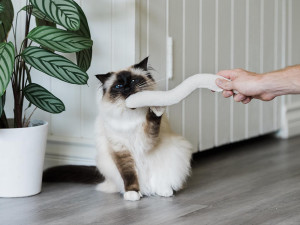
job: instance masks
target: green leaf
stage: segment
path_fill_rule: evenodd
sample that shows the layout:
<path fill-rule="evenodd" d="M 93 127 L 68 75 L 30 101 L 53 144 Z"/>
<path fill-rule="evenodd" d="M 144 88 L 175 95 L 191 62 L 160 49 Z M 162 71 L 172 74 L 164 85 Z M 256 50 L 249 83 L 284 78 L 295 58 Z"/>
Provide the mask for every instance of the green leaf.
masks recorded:
<path fill-rule="evenodd" d="M 23 89 L 23 91 L 25 96 L 28 101 L 36 106 L 41 109 L 50 113 L 60 113 L 66 110 L 63 102 L 47 90 L 38 84 L 32 83 L 28 85 Z"/>
<path fill-rule="evenodd" d="M 88 48 L 90 49 L 85 49 L 81 51 L 76 53 L 77 64 L 83 71 L 87 71 L 89 68 L 91 64 L 92 58 L 92 48 Z"/>
<path fill-rule="evenodd" d="M 87 19 L 85 15 L 85 14 L 80 6 L 75 2 L 73 3 L 75 4 L 79 14 L 80 22 L 80 26 L 78 30 L 74 31 L 76 33 L 82 36 L 86 37 L 91 38 L 90 32 Z"/>
<path fill-rule="evenodd" d="M 90 49 L 85 49 L 78 52 L 76 54 L 77 65 L 84 71 L 87 71 L 89 68 L 91 64 L 92 56 L 92 47 L 88 48 Z M 80 21 L 80 26 L 79 30 L 75 31 L 74 32 L 82 36 L 89 38 L 91 38 L 91 36 L 88 24 L 87 19 L 83 11 L 79 5 L 75 2 L 77 9 L 79 13 Z"/>
<path fill-rule="evenodd" d="M 2 7 L 2 11 L 0 13 L 0 21 L 2 21 L 2 23 L 0 25 L 0 42 L 1 42 L 5 41 L 12 26 L 12 24 L 14 16 L 14 12 L 13 5 L 11 1 L 12 0 L 0 0 L 0 3 Z"/>
<path fill-rule="evenodd" d="M 80 26 L 80 21 L 78 11 L 76 5 L 75 5 L 73 0 L 42 0 L 44 1 L 38 0 L 30 0 L 31 4 L 33 5 L 45 15 L 56 23 L 70 30 L 78 30 Z"/>
<path fill-rule="evenodd" d="M 48 26 L 42 26 L 34 28 L 28 35 L 27 38 L 28 38 L 41 45 L 54 50 L 57 51 L 67 53 L 73 52 L 77 52 L 81 50 L 86 49 L 92 46 L 93 42 L 88 38 L 83 37 L 73 32 L 63 30 L 55 28 Z"/>
<path fill-rule="evenodd" d="M 75 64 L 69 60 L 64 57 L 43 49 L 35 46 L 30 46 L 25 49 L 22 53 L 22 57 L 25 61 L 27 63 L 37 69 L 49 75 L 66 82 L 74 84 L 86 84 L 88 79 L 88 75 L 83 71 Z"/>
<path fill-rule="evenodd" d="M 0 95 L 1 97 L 4 93 L 6 89 L 12 75 L 13 71 L 15 54 L 14 47 L 12 43 L 12 42 L 7 43 L 5 42 L 1 43 L 0 44 Z"/>
<path fill-rule="evenodd" d="M 55 27 L 56 29 L 56 24 L 43 19 L 40 19 L 36 17 L 35 19 L 36 21 L 36 26 L 48 26 Z M 46 47 L 42 45 L 41 46 L 41 47 L 49 51 L 54 52 L 54 50 L 50 48 Z"/>
<path fill-rule="evenodd" d="M 43 20 L 45 20 L 49 22 L 54 23 L 54 21 L 48 17 L 35 7 L 36 6 L 30 5 L 26 5 L 28 6 L 24 6 L 21 10 L 26 11 L 29 13 L 29 12 L 38 19 Z"/>

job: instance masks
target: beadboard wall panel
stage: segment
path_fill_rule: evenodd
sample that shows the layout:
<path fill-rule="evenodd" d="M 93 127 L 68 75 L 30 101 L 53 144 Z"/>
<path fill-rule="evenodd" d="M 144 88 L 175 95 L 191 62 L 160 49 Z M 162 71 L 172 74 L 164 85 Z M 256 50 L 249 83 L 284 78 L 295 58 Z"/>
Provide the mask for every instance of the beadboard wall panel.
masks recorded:
<path fill-rule="evenodd" d="M 198 12 L 200 5 L 198 0 L 188 0 L 184 2 L 184 22 L 189 25 L 184 27 L 184 31 L 185 30 L 183 38 L 184 40 L 184 46 L 185 46 L 183 54 L 183 69 L 182 71 L 183 79 L 185 79 L 199 71 L 199 53 L 200 49 L 199 38 L 199 25 L 198 27 L 200 17 Z M 190 142 L 195 146 L 199 147 L 199 134 L 198 130 L 199 118 L 199 109 L 198 104 L 194 105 L 199 102 L 199 90 L 195 90 L 188 98 L 184 100 L 183 105 L 183 123 L 185 123 L 183 135 L 189 137 Z"/>
<path fill-rule="evenodd" d="M 285 25 L 285 7 L 287 3 L 285 0 L 217 0 L 177 1 L 165 0 L 166 4 L 160 3 L 164 8 L 167 22 L 166 32 L 162 32 L 167 36 L 158 38 L 163 41 L 168 37 L 173 38 L 173 56 L 165 55 L 165 57 L 173 57 L 173 78 L 166 81 L 167 89 L 173 88 L 190 75 L 198 73 L 215 73 L 222 69 L 243 68 L 254 72 L 261 73 L 280 68 L 285 66 L 283 53 L 285 37 L 282 33 Z M 225 99 L 219 94 L 214 94 L 207 90 L 199 90 L 179 104 L 169 108 L 169 117 L 175 131 L 182 134 L 193 143 L 195 150 L 202 150 L 236 141 L 253 137 L 278 130 L 280 125 L 281 98 L 266 103 L 256 100 L 245 106 L 230 99 Z M 142 12 L 151 13 L 143 16 L 142 23 L 149 24 L 154 17 L 148 16 L 154 13 L 151 9 L 151 5 L 157 3 L 147 0 L 137 1 L 145 8 Z M 145 38 L 151 43 L 151 39 L 157 39 L 157 33 L 147 33 Z M 149 51 L 156 46 L 147 47 L 140 42 L 141 52 L 145 52 L 145 47 Z M 159 71 L 159 79 L 165 79 L 166 71 Z M 157 55 L 151 55 L 152 58 L 161 57 L 161 52 Z M 195 63 L 196 59 L 200 60 Z"/>
<path fill-rule="evenodd" d="M 300 33 L 298 28 L 300 20 L 299 11 L 300 6 L 300 2 L 296 0 L 285 0 L 282 6 L 286 8 L 283 12 L 284 13 L 283 17 L 285 20 L 286 24 L 284 33 L 287 34 L 282 38 L 286 38 L 286 45 L 282 48 L 285 48 L 286 52 L 285 56 L 286 64 L 291 65 L 299 64 L 300 60 Z M 299 95 L 290 95 L 285 97 L 282 106 L 282 119 L 281 130 L 279 134 L 280 137 L 287 138 L 295 136 L 300 134 L 300 99 Z"/>
<path fill-rule="evenodd" d="M 216 47 L 215 43 L 216 31 L 215 27 L 216 21 L 216 14 L 215 10 L 216 6 L 216 1 L 204 0 L 200 0 L 201 6 L 199 13 L 201 18 L 201 23 L 197 26 L 200 26 L 201 30 L 199 41 L 201 46 L 200 53 L 200 60 L 201 68 L 200 72 L 214 73 L 216 72 L 216 68 L 215 62 L 217 57 L 216 54 Z M 200 149 L 206 149 L 214 146 L 215 140 L 215 113 L 216 109 L 215 100 L 215 94 L 212 94 L 210 90 L 202 89 L 200 92 L 201 104 L 198 107 L 196 101 L 194 106 L 200 108 L 201 119 L 200 124 L 199 130 L 200 140 Z"/>
<path fill-rule="evenodd" d="M 231 50 L 232 46 L 231 45 L 232 31 L 233 27 L 231 26 L 232 20 L 231 14 L 232 12 L 232 6 L 233 2 L 230 0 L 224 0 L 220 1 L 216 1 L 216 22 L 215 26 L 216 30 L 216 41 L 215 39 L 216 47 L 216 55 L 217 57 L 215 63 L 215 72 L 226 69 L 231 68 Z M 215 145 L 217 146 L 225 144 L 230 142 L 230 129 L 232 121 L 231 118 L 231 108 L 230 99 L 225 98 L 219 94 L 215 94 L 215 105 L 216 109 L 215 114 Z"/>
<path fill-rule="evenodd" d="M 184 51 L 183 53 L 184 47 L 183 49 L 184 42 L 183 38 L 184 26 L 185 26 L 184 21 L 184 11 L 185 1 L 179 0 L 170 0 L 168 3 L 168 16 L 169 14 L 168 22 L 169 36 L 173 38 L 173 78 L 168 81 L 168 89 L 172 89 L 182 82 L 183 78 L 183 61 Z M 175 132 L 182 134 L 184 129 L 183 124 L 183 101 L 177 104 L 170 107 L 169 114 L 169 118 L 171 122 L 171 126 Z M 152 34 L 149 38 L 153 38 L 156 34 Z M 152 4 L 152 1 L 149 1 L 149 4 Z M 152 57 L 157 57 L 153 55 Z M 166 74 L 165 72 L 161 74 Z"/>
<path fill-rule="evenodd" d="M 231 6 L 232 13 L 231 14 L 232 18 L 231 19 L 231 26 L 232 32 L 231 39 L 231 68 L 246 68 L 246 40 L 248 36 L 248 25 L 246 28 L 246 14 L 248 17 L 246 6 L 246 1 L 234 0 Z M 231 99 L 231 124 L 230 129 L 231 137 L 231 141 L 238 141 L 244 139 L 246 136 L 247 131 L 246 122 L 247 124 L 246 115 L 246 108 L 243 104 L 237 103 Z"/>

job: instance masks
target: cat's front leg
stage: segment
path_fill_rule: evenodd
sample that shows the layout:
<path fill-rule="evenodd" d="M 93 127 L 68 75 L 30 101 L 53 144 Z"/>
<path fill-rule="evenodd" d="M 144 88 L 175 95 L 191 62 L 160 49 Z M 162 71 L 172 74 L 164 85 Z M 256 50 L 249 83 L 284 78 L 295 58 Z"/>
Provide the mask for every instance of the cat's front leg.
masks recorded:
<path fill-rule="evenodd" d="M 125 188 L 124 199 L 127 200 L 132 201 L 136 201 L 140 199 L 142 196 L 140 192 L 139 182 L 138 179 L 134 160 L 130 152 L 128 151 L 116 151 L 118 152 L 113 152 L 113 156 L 117 167 L 120 173 L 124 183 L 124 190 Z"/>
<path fill-rule="evenodd" d="M 159 140 L 159 135 L 161 122 L 162 116 L 165 110 L 165 107 L 150 107 L 148 110 L 146 117 L 146 121 L 143 127 L 144 132 L 144 136 L 143 138 L 144 142 L 143 146 L 145 151 L 151 150 L 157 143 Z"/>
<path fill-rule="evenodd" d="M 166 107 L 159 106 L 153 107 L 154 106 L 150 107 L 150 109 L 157 117 L 161 117 L 165 111 Z"/>

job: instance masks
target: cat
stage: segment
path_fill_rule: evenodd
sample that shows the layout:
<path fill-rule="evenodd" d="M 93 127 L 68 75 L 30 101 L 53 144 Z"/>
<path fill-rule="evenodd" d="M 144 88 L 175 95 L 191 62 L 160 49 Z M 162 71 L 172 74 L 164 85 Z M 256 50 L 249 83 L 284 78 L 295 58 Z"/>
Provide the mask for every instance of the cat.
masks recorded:
<path fill-rule="evenodd" d="M 140 62 L 126 69 L 116 72 L 112 72 L 102 75 L 96 75 L 102 84 L 102 97 L 99 101 L 99 114 L 96 121 L 96 136 L 97 160 L 97 167 L 104 176 L 106 180 L 97 186 L 96 190 L 108 193 L 121 192 L 125 200 L 135 201 L 140 199 L 143 195 L 147 196 L 156 195 L 166 197 L 172 197 L 174 192 L 181 189 L 190 173 L 190 163 L 192 152 L 192 147 L 190 143 L 182 137 L 172 132 L 166 116 L 164 112 L 165 107 L 147 107 L 132 109 L 126 107 L 125 102 L 126 98 L 135 93 L 146 90 L 156 90 L 156 83 L 148 68 L 148 57 Z"/>

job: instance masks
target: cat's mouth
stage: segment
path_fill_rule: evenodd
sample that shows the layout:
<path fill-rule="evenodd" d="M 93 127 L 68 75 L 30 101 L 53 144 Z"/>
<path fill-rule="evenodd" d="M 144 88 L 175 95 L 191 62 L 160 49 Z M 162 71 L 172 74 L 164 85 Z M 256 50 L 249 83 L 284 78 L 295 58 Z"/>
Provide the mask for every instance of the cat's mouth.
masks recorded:
<path fill-rule="evenodd" d="M 127 92 L 123 92 L 122 94 L 126 100 L 129 96 L 130 96 L 137 93 L 139 91 L 135 90 L 131 90 Z"/>

